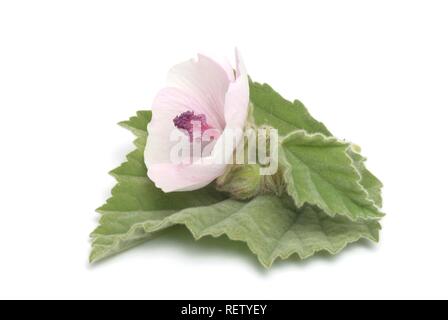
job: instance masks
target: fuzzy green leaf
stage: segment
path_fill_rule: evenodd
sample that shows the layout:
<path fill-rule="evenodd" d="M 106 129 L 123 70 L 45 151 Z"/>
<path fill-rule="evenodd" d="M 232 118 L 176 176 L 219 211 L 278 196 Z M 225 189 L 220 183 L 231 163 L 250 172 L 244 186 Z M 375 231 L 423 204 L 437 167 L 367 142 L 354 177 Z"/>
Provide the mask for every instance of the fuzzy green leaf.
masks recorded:
<path fill-rule="evenodd" d="M 302 129 L 310 133 L 321 133 L 328 136 L 332 136 L 325 125 L 313 118 L 303 104 L 297 100 L 291 102 L 285 99 L 268 85 L 250 82 L 250 96 L 253 107 L 253 119 L 256 125 L 261 126 L 266 125 L 277 129 L 279 134 L 283 136 L 298 129 Z"/>
<path fill-rule="evenodd" d="M 105 214 L 102 220 L 103 228 L 107 228 L 110 232 L 115 229 L 118 242 L 112 243 L 107 238 L 99 236 L 96 241 L 106 247 L 113 245 L 117 249 L 127 248 L 129 243 L 137 240 L 150 238 L 153 234 L 174 225 L 185 225 L 197 240 L 206 236 L 218 237 L 224 235 L 233 240 L 245 242 L 263 266 L 270 267 L 277 258 L 286 259 L 296 253 L 300 259 L 309 258 L 317 252 L 325 251 L 331 254 L 337 254 L 348 244 L 364 238 L 377 242 L 380 225 L 376 222 L 372 221 L 364 223 L 354 222 L 341 217 L 331 218 L 316 208 L 308 205 L 298 210 L 291 208 L 281 199 L 275 196 L 260 196 L 247 202 L 243 202 L 230 199 L 224 200 L 209 206 L 190 208 L 171 214 L 166 212 L 129 214 L 118 218 L 112 214 Z"/>
<path fill-rule="evenodd" d="M 369 194 L 369 198 L 373 200 L 377 207 L 382 208 L 382 198 L 381 191 L 383 186 L 382 182 L 367 169 L 365 165 L 366 160 L 363 156 L 358 153 L 348 149 L 348 154 L 352 159 L 354 163 L 355 167 L 362 177 L 360 183 Z"/>
<path fill-rule="evenodd" d="M 348 152 L 351 144 L 320 134 L 309 134 L 302 130 L 299 130 L 290 134 L 283 139 L 281 146 L 280 162 L 284 168 L 284 177 L 287 184 L 287 191 L 293 198 L 298 208 L 307 203 L 318 206 L 330 216 L 343 215 L 353 220 L 364 219 L 377 219 L 383 216 L 373 200 L 361 184 L 362 178 Z M 370 175 L 365 182 L 370 185 Z M 372 190 L 373 198 L 378 196 Z M 357 163 L 361 170 L 361 163 Z"/>
<path fill-rule="evenodd" d="M 320 122 L 313 118 L 303 104 L 298 100 L 291 102 L 286 100 L 268 85 L 250 82 L 251 97 L 251 101 L 253 105 L 253 120 L 257 126 L 266 125 L 278 129 L 280 135 L 285 136 L 300 129 L 310 134 L 321 134 L 327 137 L 332 137 L 331 132 Z M 361 177 L 359 181 L 362 187 L 367 193 L 367 198 L 373 201 L 377 207 L 382 207 L 382 202 L 381 193 L 382 183 L 365 167 L 365 159 L 360 154 L 347 149 L 347 145 L 343 145 L 347 150 L 347 154 L 352 160 L 355 169 Z M 298 205 L 302 205 L 310 197 L 299 196 L 296 191 L 291 193 L 296 200 Z M 316 200 L 310 203 L 318 204 L 325 209 L 333 205 L 325 205 L 322 198 L 320 202 Z M 360 215 L 366 217 L 377 216 L 377 214 L 364 213 Z M 347 216 L 350 216 L 355 219 L 359 214 L 349 214 L 345 211 Z M 300 184 L 289 188 L 300 189 L 304 189 Z M 298 179 L 293 180 L 289 179 L 290 182 L 301 183 Z M 358 186 L 356 192 L 363 194 L 362 190 L 359 190 Z M 331 162 L 329 153 L 326 161 Z M 356 176 L 352 168 L 348 169 L 353 173 L 351 174 Z M 334 215 L 335 211 L 329 211 L 330 215 Z M 311 198 L 319 197 L 318 194 Z M 286 161 L 286 165 L 290 164 Z"/>

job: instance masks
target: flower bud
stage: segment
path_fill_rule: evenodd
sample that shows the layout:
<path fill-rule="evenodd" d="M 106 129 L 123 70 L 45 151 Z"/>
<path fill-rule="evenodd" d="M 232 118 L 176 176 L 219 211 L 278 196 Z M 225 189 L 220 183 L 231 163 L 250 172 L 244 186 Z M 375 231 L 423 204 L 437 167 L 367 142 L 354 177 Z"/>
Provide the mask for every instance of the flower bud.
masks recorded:
<path fill-rule="evenodd" d="M 234 165 L 230 166 L 225 174 L 217 179 L 217 190 L 230 193 L 234 198 L 241 200 L 250 199 L 259 194 L 261 187 L 261 177 L 259 173 L 259 165 L 254 164 L 249 165 Z"/>
<path fill-rule="evenodd" d="M 247 164 L 243 165 L 230 165 L 226 173 L 217 179 L 217 190 L 230 193 L 234 199 L 243 200 L 250 199 L 260 194 L 264 194 L 273 193 L 279 196 L 282 194 L 284 189 L 283 180 L 280 172 L 274 175 L 260 175 L 260 166 L 257 164 Z"/>

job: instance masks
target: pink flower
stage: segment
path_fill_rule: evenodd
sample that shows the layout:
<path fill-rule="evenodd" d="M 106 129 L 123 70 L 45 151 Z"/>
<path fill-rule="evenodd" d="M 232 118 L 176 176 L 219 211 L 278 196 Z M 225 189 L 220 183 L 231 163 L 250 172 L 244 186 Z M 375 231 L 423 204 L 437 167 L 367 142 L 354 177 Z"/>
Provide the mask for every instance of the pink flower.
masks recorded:
<path fill-rule="evenodd" d="M 191 60 L 177 65 L 171 69 L 168 75 L 168 86 L 159 92 L 153 104 L 152 109 L 153 116 L 148 128 L 149 137 L 145 151 L 145 162 L 147 166 L 149 178 L 160 188 L 165 192 L 196 190 L 209 184 L 225 172 L 229 158 L 234 150 L 227 150 L 223 152 L 227 133 L 241 132 L 236 137 L 236 146 L 240 143 L 247 118 L 249 106 L 249 86 L 248 77 L 241 56 L 237 50 L 236 55 L 236 71 L 228 62 L 219 63 L 212 59 L 203 55 L 198 55 L 198 60 Z M 173 163 L 171 156 L 172 149 L 176 142 L 171 139 L 172 132 L 181 130 L 193 143 L 193 129 L 194 125 L 199 127 L 201 133 L 212 132 L 212 147 L 209 153 L 203 154 L 200 159 L 196 159 L 187 164 L 183 163 Z M 218 157 L 222 159 L 224 154 L 224 161 L 217 161 Z"/>

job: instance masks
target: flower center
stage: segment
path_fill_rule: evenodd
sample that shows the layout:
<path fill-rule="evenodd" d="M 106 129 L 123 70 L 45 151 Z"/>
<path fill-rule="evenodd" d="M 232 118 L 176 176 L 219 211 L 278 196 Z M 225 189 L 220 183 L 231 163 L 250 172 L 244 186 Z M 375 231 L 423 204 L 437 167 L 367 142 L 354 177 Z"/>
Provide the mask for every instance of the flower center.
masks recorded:
<path fill-rule="evenodd" d="M 188 133 L 191 141 L 196 134 L 200 138 L 204 132 L 212 128 L 207 122 L 206 116 L 203 114 L 196 114 L 192 111 L 186 111 L 175 117 L 173 120 L 174 125 L 179 129 L 184 130 Z M 194 132 L 196 130 L 199 132 Z"/>

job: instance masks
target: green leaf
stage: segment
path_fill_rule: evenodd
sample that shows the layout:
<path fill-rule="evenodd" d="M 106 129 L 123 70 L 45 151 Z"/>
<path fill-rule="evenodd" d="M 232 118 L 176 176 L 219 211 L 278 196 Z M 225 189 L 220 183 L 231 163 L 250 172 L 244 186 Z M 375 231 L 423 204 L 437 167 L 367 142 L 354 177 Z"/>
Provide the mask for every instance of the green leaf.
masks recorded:
<path fill-rule="evenodd" d="M 129 242 L 151 236 L 155 233 L 177 224 L 185 225 L 197 240 L 206 236 L 218 237 L 225 234 L 230 240 L 242 241 L 246 243 L 252 252 L 256 255 L 263 266 L 270 267 L 277 258 L 286 259 L 296 253 L 300 259 L 306 259 L 320 251 L 326 251 L 332 254 L 338 254 L 347 244 L 357 241 L 362 238 L 378 241 L 378 236 L 380 225 L 376 222 L 372 221 L 364 223 L 350 221 L 342 217 L 331 218 L 316 208 L 308 205 L 299 210 L 290 209 L 281 198 L 266 195 L 257 197 L 248 202 L 244 202 L 228 199 L 209 206 L 190 208 L 171 214 L 166 212 L 155 214 L 147 214 L 143 213 L 126 215 L 117 221 L 117 217 L 112 214 L 104 215 L 102 223 L 104 228 L 108 228 L 109 232 L 115 229 L 118 241 L 114 244 L 116 249 L 127 248 Z M 111 241 L 106 238 L 99 237 L 98 244 L 107 247 L 111 245 Z"/>
<path fill-rule="evenodd" d="M 257 126 L 267 125 L 278 129 L 280 135 L 285 136 L 299 130 L 303 130 L 311 134 L 315 134 L 319 133 L 327 137 L 332 137 L 331 133 L 323 124 L 312 117 L 303 104 L 299 101 L 289 102 L 276 92 L 269 85 L 252 82 L 250 84 L 251 101 L 253 105 L 253 120 Z M 365 159 L 358 153 L 348 150 L 348 155 L 352 160 L 354 166 L 360 177 L 357 177 L 358 181 L 368 194 L 367 198 L 372 200 L 378 208 L 382 206 L 381 189 L 383 184 L 365 167 Z M 319 195 L 309 196 L 299 195 L 307 192 L 305 187 L 305 190 L 297 192 L 291 192 L 298 205 L 302 205 L 309 198 L 319 198 Z M 319 205 L 323 208 L 332 207 L 332 206 L 323 204 L 324 198 L 319 201 L 316 200 L 311 203 Z M 367 212 L 361 215 L 367 217 L 379 215 Z M 304 189 L 300 184 L 289 188 L 300 189 Z M 354 213 L 354 215 L 346 214 L 348 216 L 356 219 L 358 214 Z M 329 154 L 327 156 L 328 163 L 332 161 Z M 298 179 L 292 180 L 290 176 L 289 181 L 294 181 L 300 183 Z M 363 193 L 358 187 L 356 193 Z M 334 215 L 336 211 L 330 211 L 330 215 Z M 348 145 L 343 145 L 346 150 Z M 352 171 L 352 176 L 357 176 Z M 286 162 L 287 167 L 290 162 Z M 295 168 L 296 171 L 300 170 Z"/>
<path fill-rule="evenodd" d="M 283 136 L 298 129 L 302 129 L 310 133 L 321 133 L 328 136 L 332 135 L 324 125 L 313 118 L 302 103 L 296 99 L 293 103 L 284 99 L 281 95 L 276 92 L 267 84 L 261 84 L 254 82 L 250 82 L 250 98 L 253 105 L 253 118 L 256 125 L 261 126 L 266 125 L 277 129 L 279 134 Z"/>
<path fill-rule="evenodd" d="M 330 216 L 343 215 L 353 220 L 364 219 L 377 219 L 384 216 L 361 184 L 361 176 L 347 152 L 350 147 L 349 143 L 343 142 L 331 137 L 327 137 L 321 134 L 309 134 L 302 130 L 298 130 L 285 137 L 282 141 L 280 151 L 280 163 L 285 168 L 284 173 L 288 193 L 293 197 L 298 208 L 307 203 L 318 206 Z M 366 174 L 365 183 L 370 185 L 370 178 Z M 375 191 L 372 191 L 373 197 L 375 197 Z M 362 169 L 361 164 L 357 164 Z M 371 190 L 376 190 L 374 186 Z"/>
<path fill-rule="evenodd" d="M 369 198 L 373 200 L 376 205 L 380 208 L 382 207 L 382 197 L 381 192 L 383 185 L 381 181 L 375 176 L 366 168 L 365 163 L 366 159 L 360 154 L 352 150 L 348 150 L 348 154 L 352 159 L 357 170 L 362 177 L 360 183 L 369 194 Z"/>
<path fill-rule="evenodd" d="M 147 131 L 147 127 L 150 121 L 151 121 L 152 115 L 151 111 L 138 111 L 136 116 L 131 117 L 129 120 L 125 121 L 119 123 L 119 125 L 131 131 L 138 138 L 134 142 L 139 151 L 143 152 L 146 145 L 147 138 L 148 134 Z"/>

